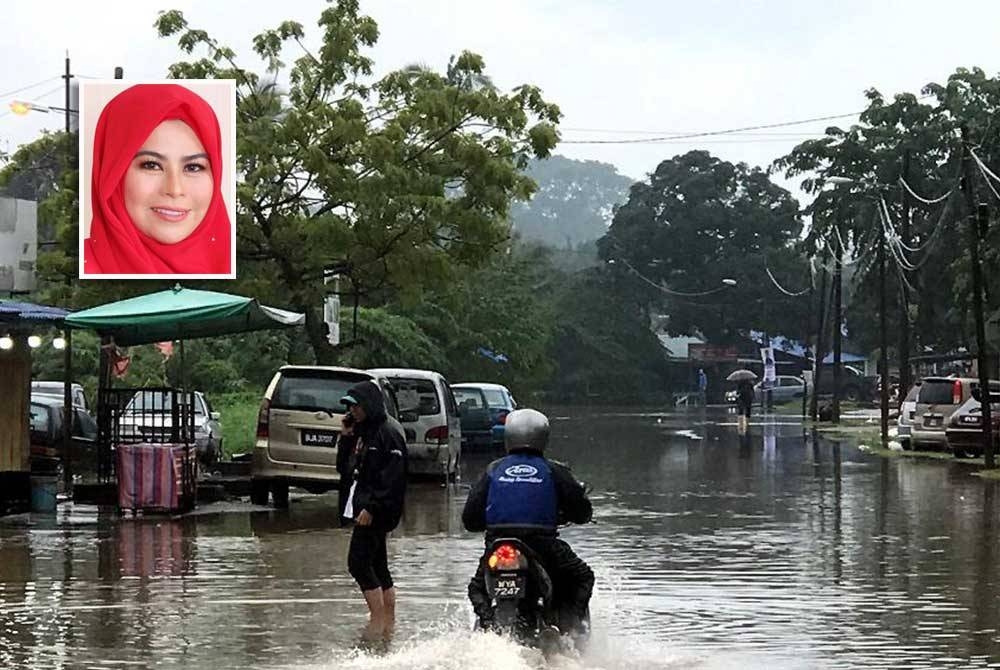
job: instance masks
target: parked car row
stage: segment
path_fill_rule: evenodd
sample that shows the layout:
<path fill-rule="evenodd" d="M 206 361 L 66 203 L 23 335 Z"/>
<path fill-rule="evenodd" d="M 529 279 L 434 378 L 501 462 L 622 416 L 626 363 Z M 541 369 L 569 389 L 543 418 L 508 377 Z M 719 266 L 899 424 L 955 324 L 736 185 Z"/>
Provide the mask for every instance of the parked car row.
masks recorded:
<path fill-rule="evenodd" d="M 897 421 L 898 438 L 904 450 L 920 449 L 951 450 L 956 457 L 979 456 L 983 454 L 981 393 L 978 379 L 954 377 L 926 377 L 919 381 L 909 390 L 902 403 Z M 989 391 L 991 411 L 991 423 L 1000 429 L 1000 381 L 991 380 Z M 1000 444 L 1000 436 L 995 428 L 993 435 L 995 443 Z"/>
<path fill-rule="evenodd" d="M 365 370 L 342 367 L 286 365 L 277 371 L 265 391 L 259 411 L 255 446 L 252 457 L 251 502 L 265 505 L 270 497 L 277 508 L 287 506 L 289 487 L 298 487 L 315 494 L 335 489 L 341 480 L 337 468 L 337 445 L 344 408 L 340 401 L 351 387 L 362 381 L 372 381 L 382 390 L 388 414 L 399 421 L 404 430 L 408 451 L 408 469 L 411 474 L 437 476 L 445 480 L 457 478 L 463 448 L 476 433 L 489 431 L 492 440 L 495 423 L 501 423 L 514 404 L 508 390 L 502 386 L 466 384 L 451 386 L 439 372 L 404 368 L 376 368 Z M 483 414 L 474 416 L 471 400 L 478 402 Z M 470 431 L 469 438 L 463 437 L 466 424 Z M 459 405 L 456 395 L 460 395 L 463 405 Z"/>
<path fill-rule="evenodd" d="M 289 486 L 320 494 L 338 487 L 340 477 L 337 471 L 337 441 L 345 408 L 340 402 L 350 387 L 362 381 L 372 381 L 382 390 L 387 413 L 402 424 L 408 448 L 408 466 L 410 474 L 438 476 L 446 480 L 457 477 L 463 449 L 502 446 L 506 415 L 517 406 L 509 390 L 502 385 L 469 383 L 450 385 L 442 375 L 434 371 L 398 368 L 357 369 L 342 367 L 289 365 L 280 367 L 265 390 L 258 415 L 255 446 L 252 456 L 251 500 L 265 505 L 270 497 L 278 507 L 287 505 Z M 173 431 L 172 394 L 156 389 L 141 389 L 118 414 L 117 427 L 119 438 L 140 439 Z M 32 444 L 38 458 L 58 459 L 62 420 L 63 382 L 33 382 L 32 407 Z M 185 438 L 193 441 L 203 462 L 211 463 L 222 457 L 222 420 L 201 391 L 192 392 L 193 424 Z M 96 442 L 97 426 L 80 384 L 73 384 L 71 392 L 79 425 L 74 425 L 74 437 Z"/>

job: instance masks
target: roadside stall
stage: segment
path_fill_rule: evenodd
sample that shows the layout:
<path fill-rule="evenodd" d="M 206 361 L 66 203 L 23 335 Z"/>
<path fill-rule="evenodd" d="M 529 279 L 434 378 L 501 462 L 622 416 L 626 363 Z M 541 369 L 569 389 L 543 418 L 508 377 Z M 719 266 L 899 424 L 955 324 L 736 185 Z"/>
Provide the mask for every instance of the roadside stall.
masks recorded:
<path fill-rule="evenodd" d="M 30 510 L 43 511 L 55 508 L 56 479 L 54 471 L 40 471 L 38 458 L 34 464 L 31 455 L 30 389 L 33 352 L 41 345 L 40 333 L 61 327 L 67 311 L 59 308 L 10 300 L 0 301 L 0 401 L 0 514 L 17 513 Z M 65 340 L 58 337 L 53 342 L 65 348 Z"/>
<path fill-rule="evenodd" d="M 99 482 L 116 482 L 119 508 L 123 510 L 176 512 L 190 509 L 196 505 L 197 477 L 197 459 L 194 447 L 194 392 L 190 389 L 164 387 L 150 388 L 121 388 L 111 386 L 110 371 L 117 355 L 117 348 L 162 342 L 180 341 L 181 363 L 183 368 L 183 341 L 187 340 L 262 330 L 292 327 L 304 323 L 305 315 L 262 305 L 251 297 L 183 288 L 178 285 L 171 289 L 95 307 L 75 313 L 66 319 L 66 327 L 95 330 L 101 337 L 102 345 L 97 406 L 97 472 Z"/>

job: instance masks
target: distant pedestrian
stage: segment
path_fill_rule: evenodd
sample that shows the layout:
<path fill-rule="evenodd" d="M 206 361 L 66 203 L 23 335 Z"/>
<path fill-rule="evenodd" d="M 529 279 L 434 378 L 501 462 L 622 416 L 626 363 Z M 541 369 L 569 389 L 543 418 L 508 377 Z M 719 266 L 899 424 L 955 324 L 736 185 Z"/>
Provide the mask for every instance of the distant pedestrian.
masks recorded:
<path fill-rule="evenodd" d="M 754 400 L 754 387 L 753 382 L 748 379 L 741 379 L 737 384 L 737 405 L 739 416 L 740 428 L 745 429 L 745 424 L 748 424 L 751 413 Z"/>
<path fill-rule="evenodd" d="M 707 405 L 707 398 L 708 378 L 703 368 L 698 368 L 698 377 L 697 381 L 700 400 L 702 406 Z"/>

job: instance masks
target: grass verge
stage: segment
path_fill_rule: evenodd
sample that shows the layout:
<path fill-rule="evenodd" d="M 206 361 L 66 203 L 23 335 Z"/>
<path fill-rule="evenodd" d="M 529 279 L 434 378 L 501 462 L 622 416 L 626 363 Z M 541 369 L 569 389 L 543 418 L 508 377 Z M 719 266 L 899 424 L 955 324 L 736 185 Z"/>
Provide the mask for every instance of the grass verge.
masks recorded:
<path fill-rule="evenodd" d="M 242 453 L 249 453 L 254 447 L 258 414 L 261 400 L 259 393 L 231 393 L 218 395 L 213 398 L 214 409 L 220 412 L 223 435 L 223 444 L 224 460 L 230 460 L 233 454 Z"/>

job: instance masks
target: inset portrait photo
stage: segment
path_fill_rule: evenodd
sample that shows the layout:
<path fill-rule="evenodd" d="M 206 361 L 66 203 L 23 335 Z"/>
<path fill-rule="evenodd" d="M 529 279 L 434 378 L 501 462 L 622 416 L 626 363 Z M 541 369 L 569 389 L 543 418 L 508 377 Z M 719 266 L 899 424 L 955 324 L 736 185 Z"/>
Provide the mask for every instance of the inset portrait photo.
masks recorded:
<path fill-rule="evenodd" d="M 80 279 L 235 278 L 235 82 L 231 80 L 174 80 L 143 82 L 85 80 L 80 82 Z"/>

